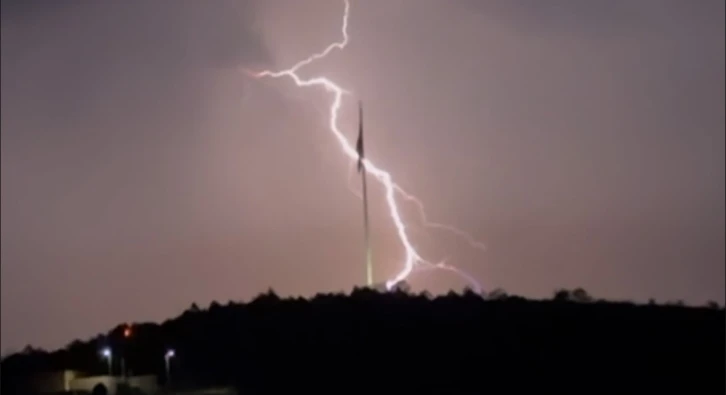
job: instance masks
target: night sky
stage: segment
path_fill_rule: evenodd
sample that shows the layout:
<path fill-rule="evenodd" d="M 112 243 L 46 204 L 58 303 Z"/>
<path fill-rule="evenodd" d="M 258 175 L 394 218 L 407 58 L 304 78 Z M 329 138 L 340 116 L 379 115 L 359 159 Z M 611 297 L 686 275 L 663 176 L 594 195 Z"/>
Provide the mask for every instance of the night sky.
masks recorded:
<path fill-rule="evenodd" d="M 343 0 L 3 1 L 1 14 L 2 197 L 1 350 L 18 350 L 27 344 L 48 348 L 62 347 L 75 338 L 87 338 L 124 321 L 160 321 L 177 315 L 194 302 L 204 307 L 211 301 L 246 300 L 271 287 L 282 295 L 310 295 L 320 291 L 347 291 L 365 281 L 361 201 L 348 188 L 360 188 L 354 169 L 327 128 L 327 111 L 331 96 L 320 89 L 298 89 L 288 80 L 254 80 L 241 69 L 284 69 L 341 38 Z M 723 0 L 360 0 L 351 2 L 349 47 L 302 71 L 305 76 L 326 75 L 354 93 L 345 98 L 340 124 L 353 142 L 357 132 L 357 98 L 364 100 L 367 155 L 425 203 L 429 219 L 463 228 L 489 247 L 483 253 L 449 233 L 423 229 L 413 204 L 401 203 L 412 239 L 425 257 L 448 262 L 472 273 L 486 289 L 499 288 L 528 297 L 549 297 L 556 288 L 583 287 L 598 298 L 724 303 L 725 174 L 724 5 Z M 380 185 L 371 180 L 369 192 L 376 277 L 382 281 L 400 269 L 403 252 L 388 215 Z M 410 279 L 415 289 L 461 289 L 466 283 L 446 272 L 426 272 Z"/>

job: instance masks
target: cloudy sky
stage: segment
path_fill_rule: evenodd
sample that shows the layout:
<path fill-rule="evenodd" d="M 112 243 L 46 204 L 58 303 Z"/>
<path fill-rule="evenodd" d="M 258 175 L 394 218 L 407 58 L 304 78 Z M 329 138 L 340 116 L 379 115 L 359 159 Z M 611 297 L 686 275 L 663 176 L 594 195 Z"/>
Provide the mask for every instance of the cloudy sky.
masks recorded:
<path fill-rule="evenodd" d="M 110 1 L 3 1 L 1 14 L 2 314 L 2 351 L 30 344 L 52 349 L 96 334 L 124 321 L 162 320 L 179 314 L 192 303 L 247 299 L 271 287 L 283 295 L 345 290 L 364 282 L 361 203 L 348 188 L 359 188 L 355 173 L 326 126 L 330 95 L 321 89 L 296 89 L 289 80 L 254 80 L 240 70 L 287 67 L 341 38 L 343 0 Z M 356 98 L 365 101 L 366 154 L 426 204 L 428 218 L 463 228 L 489 247 L 483 253 L 447 232 L 424 229 L 413 205 L 401 202 L 411 237 L 424 258 L 445 259 L 474 275 L 486 289 L 498 287 L 529 297 L 548 297 L 555 288 L 581 286 L 599 298 L 724 303 L 724 127 L 724 2 L 719 0 L 354 0 L 351 5 L 348 47 L 301 71 L 306 76 L 327 76 L 354 93 L 345 100 L 339 124 L 352 141 L 356 133 Z M 371 182 L 370 201 L 376 276 L 382 281 L 400 269 L 403 255 L 378 184 Z M 438 291 L 466 285 L 451 273 L 425 272 L 410 279 L 414 287 Z"/>

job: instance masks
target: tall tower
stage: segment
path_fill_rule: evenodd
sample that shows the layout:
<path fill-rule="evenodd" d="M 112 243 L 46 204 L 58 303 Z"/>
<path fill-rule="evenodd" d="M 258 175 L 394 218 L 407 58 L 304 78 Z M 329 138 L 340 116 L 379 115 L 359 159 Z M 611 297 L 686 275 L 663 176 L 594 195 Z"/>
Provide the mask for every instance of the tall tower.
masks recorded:
<path fill-rule="evenodd" d="M 367 197 L 367 184 L 366 179 L 367 173 L 364 158 L 363 127 L 363 123 L 362 119 L 363 115 L 362 108 L 362 102 L 359 100 L 359 133 L 356 148 L 358 155 L 358 171 L 362 176 L 362 187 L 364 219 L 364 235 L 365 257 L 366 269 L 367 287 L 373 287 L 373 275 L 372 252 L 370 245 L 369 228 L 369 221 Z"/>

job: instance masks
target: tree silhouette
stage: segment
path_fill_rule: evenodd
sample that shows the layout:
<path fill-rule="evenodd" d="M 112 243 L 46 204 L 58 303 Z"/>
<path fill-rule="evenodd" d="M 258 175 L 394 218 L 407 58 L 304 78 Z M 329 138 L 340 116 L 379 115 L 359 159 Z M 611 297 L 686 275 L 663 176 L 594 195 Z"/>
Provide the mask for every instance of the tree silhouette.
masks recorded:
<path fill-rule="evenodd" d="M 405 281 L 401 281 L 397 283 L 396 283 L 393 288 L 394 292 L 398 292 L 403 294 L 410 295 L 411 293 L 411 287 L 409 283 Z"/>
<path fill-rule="evenodd" d="M 578 288 L 574 290 L 573 290 L 570 296 L 571 300 L 577 302 L 584 303 L 588 303 L 592 301 L 594 299 L 582 288 Z"/>
<path fill-rule="evenodd" d="M 564 289 L 560 289 L 555 292 L 554 296 L 554 300 L 560 302 L 570 301 L 571 299 L 571 294 L 569 290 Z"/>
<path fill-rule="evenodd" d="M 165 352 L 172 346 L 175 350 L 172 381 L 176 390 L 232 385 L 241 393 L 339 393 L 339 383 L 352 382 L 363 392 L 405 387 L 406 392 L 430 392 L 443 387 L 442 393 L 520 392 L 581 392 L 578 382 L 597 382 L 601 390 L 616 393 L 625 387 L 650 392 L 705 393 L 704 388 L 723 389 L 726 312 L 722 309 L 600 302 L 584 303 L 593 299 L 582 289 L 556 291 L 553 301 L 530 301 L 495 288 L 486 299 L 469 290 L 435 297 L 422 293 L 414 296 L 401 287 L 394 292 L 378 292 L 361 286 L 348 295 L 340 293 L 319 294 L 310 299 L 279 297 L 272 289 L 248 303 L 211 303 L 205 311 L 193 305 L 179 316 L 161 324 L 133 323 L 133 338 L 123 338 L 124 324 L 86 341 L 75 341 L 59 351 L 43 352 L 28 346 L 23 352 L 5 357 L 0 364 L 2 394 L 32 394 L 27 379 L 41 372 L 72 368 L 93 375 L 105 374 L 108 368 L 98 351 L 106 346 L 122 350 L 128 371 L 165 377 Z M 365 365 L 371 374 L 362 380 L 360 366 Z M 514 371 L 519 380 L 509 380 Z"/>
<path fill-rule="evenodd" d="M 490 292 L 488 296 L 489 301 L 490 300 L 497 300 L 506 299 L 508 296 L 507 292 L 500 288 L 496 288 Z"/>

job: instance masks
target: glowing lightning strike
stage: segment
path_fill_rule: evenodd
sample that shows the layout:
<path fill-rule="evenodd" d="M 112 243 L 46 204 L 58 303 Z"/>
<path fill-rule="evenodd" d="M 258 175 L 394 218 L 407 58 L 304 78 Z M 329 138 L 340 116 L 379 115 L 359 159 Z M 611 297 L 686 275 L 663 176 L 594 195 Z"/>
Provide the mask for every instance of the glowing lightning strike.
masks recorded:
<path fill-rule="evenodd" d="M 468 233 L 450 225 L 439 223 L 429 221 L 427 217 L 423 203 L 416 197 L 408 193 L 395 183 L 394 187 L 405 200 L 412 201 L 417 206 L 420 217 L 424 227 L 429 228 L 434 228 L 449 231 L 466 240 L 471 247 L 482 251 L 486 251 L 486 245 L 475 239 Z M 348 177 L 348 188 L 354 195 L 360 199 L 362 199 L 362 195 L 351 185 L 352 180 L 351 176 L 355 174 L 352 170 L 355 162 L 351 161 L 349 166 Z"/>
<path fill-rule="evenodd" d="M 460 270 L 443 262 L 435 264 L 425 260 L 421 257 L 412 244 L 406 232 L 406 226 L 401 217 L 396 199 L 396 191 L 407 200 L 412 201 L 418 206 L 420 214 L 425 226 L 439 228 L 451 231 L 466 238 L 472 246 L 482 249 L 483 245 L 464 232 L 448 225 L 427 222 L 423 205 L 420 201 L 393 182 L 390 174 L 377 166 L 365 157 L 365 170 L 383 184 L 387 203 L 400 240 L 405 250 L 404 268 L 394 278 L 387 281 L 386 286 L 389 290 L 396 284 L 410 276 L 417 265 L 425 265 L 431 269 L 441 269 L 451 271 L 459 275 L 471 284 L 477 292 L 481 292 L 481 287 L 474 278 Z M 267 70 L 258 73 L 246 71 L 255 78 L 269 77 L 273 78 L 290 77 L 298 87 L 307 87 L 318 86 L 333 94 L 333 101 L 330 107 L 329 127 L 340 144 L 343 151 L 351 160 L 358 160 L 358 153 L 345 137 L 338 127 L 338 116 L 343 96 L 350 93 L 326 77 L 316 77 L 308 79 L 302 79 L 297 73 L 301 68 L 319 59 L 323 58 L 335 49 L 343 50 L 347 45 L 349 40 L 347 31 L 350 6 L 349 0 L 345 0 L 342 31 L 343 37 L 342 41 L 331 44 L 321 52 L 317 53 L 285 70 L 275 72 Z"/>

